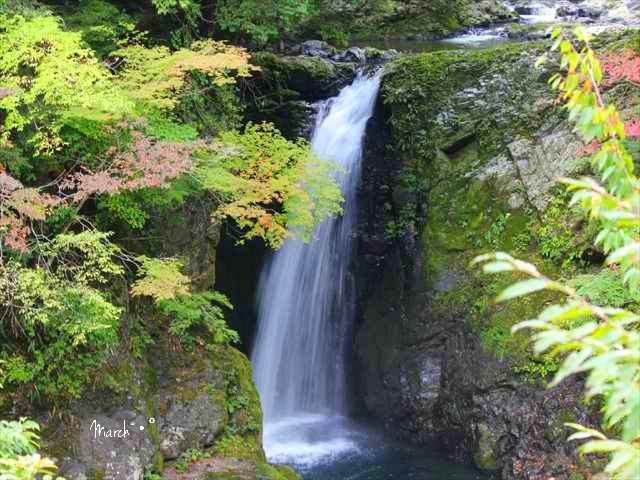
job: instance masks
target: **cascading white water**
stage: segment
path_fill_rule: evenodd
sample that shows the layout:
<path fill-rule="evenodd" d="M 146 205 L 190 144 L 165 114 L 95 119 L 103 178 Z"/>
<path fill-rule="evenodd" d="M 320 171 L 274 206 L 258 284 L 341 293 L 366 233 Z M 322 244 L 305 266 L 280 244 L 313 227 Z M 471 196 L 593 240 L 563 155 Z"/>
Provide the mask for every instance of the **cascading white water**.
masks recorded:
<path fill-rule="evenodd" d="M 550 23 L 555 21 L 557 17 L 557 8 L 553 2 L 546 2 L 535 0 L 530 3 L 531 14 L 521 15 L 521 18 L 528 23 Z"/>
<path fill-rule="evenodd" d="M 347 412 L 345 368 L 345 342 L 353 319 L 354 287 L 349 268 L 353 250 L 353 237 L 357 215 L 356 192 L 360 178 L 362 151 L 367 121 L 371 117 L 379 85 L 379 77 L 360 75 L 353 83 L 342 90 L 338 96 L 323 103 L 320 107 L 312 140 L 313 149 L 320 158 L 337 163 L 342 169 L 336 174 L 345 200 L 343 216 L 326 219 L 315 231 L 313 240 L 308 244 L 290 239 L 272 256 L 263 272 L 259 283 L 258 312 L 258 330 L 252 358 L 255 381 L 261 396 L 265 422 L 264 448 L 271 461 L 287 461 L 297 463 L 314 462 L 318 457 L 353 447 L 340 420 Z"/>

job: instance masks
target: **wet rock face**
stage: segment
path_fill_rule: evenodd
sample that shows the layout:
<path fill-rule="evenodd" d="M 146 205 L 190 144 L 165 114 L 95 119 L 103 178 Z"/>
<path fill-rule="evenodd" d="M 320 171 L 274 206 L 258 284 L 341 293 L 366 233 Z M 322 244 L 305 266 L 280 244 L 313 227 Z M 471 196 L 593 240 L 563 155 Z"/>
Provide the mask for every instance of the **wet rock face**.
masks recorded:
<path fill-rule="evenodd" d="M 580 172 L 584 167 L 579 161 L 584 147 L 575 134 L 563 126 L 556 131 L 545 133 L 535 141 L 521 139 L 508 144 L 508 150 L 518 177 L 524 186 L 526 194 L 521 194 L 521 200 L 531 203 L 540 211 L 544 210 L 551 198 L 550 191 L 555 184 L 557 178 L 562 177 L 572 176 Z M 514 208 L 518 208 L 518 200 L 510 204 Z"/>
<path fill-rule="evenodd" d="M 580 160 L 584 147 L 576 135 L 565 126 L 561 126 L 548 132 L 544 132 L 536 139 L 518 139 L 508 144 L 505 153 L 492 158 L 485 166 L 475 173 L 475 178 L 483 182 L 492 181 L 500 194 L 508 196 L 508 205 L 514 209 L 531 206 L 542 212 L 552 199 L 551 189 L 556 185 L 556 178 L 573 176 L 584 170 L 584 165 Z"/>
<path fill-rule="evenodd" d="M 350 62 L 355 63 L 359 65 L 364 65 L 366 61 L 366 52 L 364 49 L 357 47 L 351 47 L 343 52 L 332 57 L 334 61 L 341 62 Z"/>
<path fill-rule="evenodd" d="M 566 4 L 559 7 L 556 12 L 559 17 L 570 17 L 577 16 L 580 14 L 580 10 L 577 6 L 570 4 Z"/>
<path fill-rule="evenodd" d="M 336 55 L 337 50 L 326 42 L 319 40 L 309 40 L 304 42 L 299 45 L 292 48 L 292 53 L 297 53 L 301 55 L 318 57 L 323 58 L 328 58 Z"/>
<path fill-rule="evenodd" d="M 571 466 L 576 460 L 574 448 L 565 441 L 572 431 L 563 423 L 573 421 L 593 426 L 597 417 L 593 408 L 590 412 L 581 402 L 583 387 L 579 381 L 569 380 L 548 391 L 539 385 L 522 383 L 514 380 L 506 364 L 484 350 L 476 336 L 467 332 L 450 337 L 445 348 L 442 386 L 438 404 L 435 408 L 437 421 L 435 429 L 440 431 L 443 443 L 460 457 L 470 457 L 480 470 L 500 472 L 503 479 L 525 479 L 548 478 L 544 475 L 568 478 Z"/>

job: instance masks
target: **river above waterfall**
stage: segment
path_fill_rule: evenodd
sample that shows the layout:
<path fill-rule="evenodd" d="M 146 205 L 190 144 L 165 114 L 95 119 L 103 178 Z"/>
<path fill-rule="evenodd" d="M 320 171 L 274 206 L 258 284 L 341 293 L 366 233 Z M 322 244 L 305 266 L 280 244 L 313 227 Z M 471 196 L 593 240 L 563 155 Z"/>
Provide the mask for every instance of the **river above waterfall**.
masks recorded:
<path fill-rule="evenodd" d="M 496 28 L 494 29 L 478 29 L 465 33 L 460 34 L 446 39 L 430 40 L 420 39 L 411 40 L 407 39 L 396 39 L 374 40 L 355 42 L 353 46 L 366 47 L 371 47 L 383 50 L 395 49 L 400 52 L 411 53 L 415 53 L 430 52 L 444 50 L 469 49 L 485 49 L 515 41 L 508 38 L 503 28 Z"/>

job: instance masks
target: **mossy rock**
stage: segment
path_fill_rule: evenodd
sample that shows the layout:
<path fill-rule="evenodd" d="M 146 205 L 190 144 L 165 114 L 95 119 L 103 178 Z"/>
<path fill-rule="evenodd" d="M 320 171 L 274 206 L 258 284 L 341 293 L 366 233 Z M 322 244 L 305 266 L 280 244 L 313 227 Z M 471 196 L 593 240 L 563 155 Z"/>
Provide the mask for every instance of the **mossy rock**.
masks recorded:
<path fill-rule="evenodd" d="M 278 465 L 272 465 L 264 463 L 259 465 L 257 470 L 258 474 L 258 479 L 271 480 L 302 480 L 302 477 L 294 471 L 291 467 Z"/>
<path fill-rule="evenodd" d="M 340 87 L 348 83 L 356 76 L 356 65 L 349 63 L 337 63 L 321 57 L 301 56 L 280 56 L 267 52 L 259 52 L 254 55 L 251 61 L 262 69 L 257 77 L 262 90 L 275 100 L 283 101 L 297 99 L 312 101 L 334 95 L 339 91 Z"/>
<path fill-rule="evenodd" d="M 261 405 L 257 389 L 253 381 L 252 367 L 250 362 L 244 354 L 231 347 L 218 347 L 214 350 L 212 358 L 215 365 L 219 366 L 224 375 L 226 394 L 226 407 L 230 415 L 229 430 L 231 434 L 254 435 L 259 439 L 262 426 L 262 414 Z"/>
<path fill-rule="evenodd" d="M 546 439 L 552 442 L 558 443 L 567 438 L 573 431 L 564 424 L 571 423 L 577 423 L 577 413 L 572 409 L 562 409 L 555 412 L 549 420 L 544 434 Z"/>
<path fill-rule="evenodd" d="M 536 362 L 527 333 L 510 334 L 514 325 L 535 316 L 557 296 L 550 294 L 538 294 L 496 306 L 491 300 L 503 289 L 518 279 L 515 275 L 488 276 L 468 267 L 474 258 L 489 251 L 508 251 L 537 265 L 548 275 L 557 276 L 577 268 L 580 257 L 593 235 L 581 226 L 576 213 L 567 208 L 568 200 L 563 193 L 552 188 L 552 178 L 545 185 L 527 180 L 509 148 L 543 145 L 562 143 L 564 129 L 539 138 L 538 129 L 563 119 L 560 112 L 542 102 L 521 115 L 522 104 L 534 103 L 549 92 L 545 72 L 535 70 L 533 65 L 542 44 L 502 46 L 482 51 L 446 51 L 407 56 L 391 63 L 385 70 L 382 83 L 382 97 L 388 111 L 395 153 L 399 152 L 402 176 L 413 175 L 425 193 L 423 206 L 416 202 L 416 211 L 427 211 L 422 218 L 417 214 L 411 229 L 415 232 L 419 267 L 417 292 L 432 292 L 429 308 L 431 318 L 462 317 L 469 328 L 480 336 L 485 347 L 500 357 L 510 359 L 516 368 L 547 373 L 552 364 L 534 366 L 529 362 Z M 416 295 L 410 295 L 404 311 L 419 312 L 422 300 Z M 396 180 L 394 196 L 401 198 L 406 186 Z M 411 329 L 417 332 L 426 326 L 421 322 Z M 406 131 L 414 132 L 407 141 Z M 520 88 L 524 80 L 528 89 Z"/>
<path fill-rule="evenodd" d="M 394 149 L 402 155 L 404 162 L 426 162 L 435 160 L 436 149 L 456 144 L 466 137 L 475 136 L 481 154 L 493 153 L 502 146 L 501 141 L 509 130 L 527 132 L 535 129 L 538 123 L 531 115 L 523 116 L 518 113 L 524 100 L 517 86 L 525 78 L 535 88 L 538 74 L 533 68 L 536 57 L 543 52 L 544 46 L 539 43 L 510 44 L 479 51 L 461 50 L 443 51 L 404 56 L 385 67 L 381 87 L 382 99 L 389 110 Z M 494 92 L 486 92 L 500 97 L 497 105 L 483 104 L 484 113 L 473 103 L 471 95 L 483 92 L 471 90 L 468 95 L 463 95 L 457 105 L 448 105 L 453 95 L 467 88 L 478 88 L 478 80 L 484 78 L 495 85 Z M 545 79 L 540 79 L 539 86 L 526 93 L 533 104 L 542 89 L 547 90 Z M 508 114 L 519 116 L 504 122 L 495 114 Z M 504 124 L 505 128 L 500 128 L 495 124 L 496 120 Z M 444 126 L 442 114 L 447 114 L 446 121 Z M 511 91 L 505 91 L 505 86 L 511 85 Z M 519 107 L 509 108 L 512 102 Z M 515 97 L 510 102 L 509 96 Z M 413 135 L 406 135 L 409 130 Z M 499 111 L 503 108 L 509 112 Z"/>
<path fill-rule="evenodd" d="M 473 460 L 476 467 L 482 471 L 493 472 L 499 470 L 499 464 L 496 457 L 497 445 L 497 440 L 491 430 L 483 424 L 478 424 L 477 429 L 479 435 L 476 448 L 473 453 Z"/>

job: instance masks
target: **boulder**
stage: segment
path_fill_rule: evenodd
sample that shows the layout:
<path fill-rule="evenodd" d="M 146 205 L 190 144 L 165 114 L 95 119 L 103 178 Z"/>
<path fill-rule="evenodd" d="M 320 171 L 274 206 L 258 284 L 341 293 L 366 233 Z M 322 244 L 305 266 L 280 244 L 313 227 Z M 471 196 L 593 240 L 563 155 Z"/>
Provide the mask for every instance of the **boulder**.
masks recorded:
<path fill-rule="evenodd" d="M 88 411 L 74 420 L 75 429 L 67 427 L 58 431 L 60 444 L 51 445 L 51 452 L 57 455 L 62 443 L 73 445 L 73 450 L 66 451 L 57 458 L 61 473 L 68 480 L 91 480 L 95 479 L 114 480 L 143 480 L 144 470 L 154 466 L 155 454 L 156 450 L 152 438 L 153 424 L 149 424 L 149 417 L 127 409 L 120 409 L 113 412 Z"/>
<path fill-rule="evenodd" d="M 584 163 L 579 160 L 582 156 L 583 145 L 576 135 L 563 125 L 556 130 L 543 133 L 540 138 L 519 139 L 508 144 L 506 153 L 490 159 L 475 175 L 482 182 L 492 182 L 497 194 L 508 198 L 508 206 L 515 209 L 530 205 L 541 211 L 545 209 L 552 197 L 551 192 L 559 177 L 576 175 L 584 170 Z"/>
<path fill-rule="evenodd" d="M 562 17 L 574 17 L 579 15 L 580 13 L 580 9 L 574 5 L 568 4 L 567 4 L 559 7 L 558 6 L 557 12 L 557 16 Z"/>
<path fill-rule="evenodd" d="M 364 49 L 357 47 L 351 47 L 344 51 L 340 53 L 333 56 L 332 59 L 337 62 L 348 62 L 355 63 L 362 66 L 366 61 L 366 53 Z"/>
<path fill-rule="evenodd" d="M 222 387 L 219 373 L 209 369 L 207 373 L 219 375 L 207 375 L 200 379 L 189 379 L 185 381 L 175 382 L 161 389 L 154 398 L 153 402 L 161 413 L 158 420 L 159 448 L 164 459 L 168 460 L 177 458 L 182 453 L 193 448 L 199 448 L 210 445 L 224 430 L 228 422 L 228 416 L 224 402 L 224 391 Z"/>
<path fill-rule="evenodd" d="M 308 102 L 314 102 L 337 94 L 342 87 L 352 81 L 356 74 L 358 64 L 346 62 L 336 62 L 324 57 L 318 56 L 293 55 L 281 56 L 266 52 L 260 52 L 253 55 L 252 60 L 262 70 L 251 80 L 258 91 L 269 92 L 268 100 L 281 106 L 285 102 L 293 100 L 302 100 Z M 256 109 L 264 109 L 272 105 L 257 105 Z"/>
<path fill-rule="evenodd" d="M 550 191 L 557 183 L 558 178 L 575 175 L 584 170 L 584 163 L 580 161 L 584 147 L 580 139 L 566 127 L 562 126 L 558 130 L 547 133 L 536 139 L 520 139 L 508 144 L 508 151 L 516 169 L 518 178 L 524 187 L 526 199 L 521 198 L 531 203 L 540 211 L 544 210 L 551 198 Z M 511 204 L 514 208 L 518 206 L 512 202 Z M 513 189 L 519 188 L 522 192 L 521 185 Z"/>
<path fill-rule="evenodd" d="M 324 58 L 328 58 L 336 54 L 336 49 L 330 45 L 326 42 L 318 40 L 308 40 L 299 45 L 295 50 L 299 51 L 301 55 Z"/>
<path fill-rule="evenodd" d="M 640 20 L 640 4 L 635 0 L 583 0 L 579 2 L 572 0 L 572 3 L 577 4 L 577 14 L 587 21 L 596 21 L 603 27 L 609 29 L 616 26 L 609 23 L 636 25 Z"/>
<path fill-rule="evenodd" d="M 325 58 L 317 57 L 294 56 L 281 58 L 287 73 L 285 78 L 289 88 L 299 93 L 302 99 L 311 101 L 337 94 L 340 88 L 351 81 L 355 77 L 356 71 L 355 65 L 346 63 L 335 63 Z"/>
<path fill-rule="evenodd" d="M 212 352 L 170 353 L 160 341 L 148 364 L 139 370 L 128 370 L 129 379 L 122 376 L 119 381 L 123 383 L 123 394 L 119 395 L 104 391 L 89 394 L 70 409 L 69 415 L 74 421 L 51 420 L 47 426 L 44 437 L 44 451 L 58 460 L 61 474 L 68 480 L 143 480 L 145 471 L 159 468 L 163 462 L 175 459 L 191 449 L 205 449 L 226 435 L 251 445 L 255 456 L 251 461 L 254 468 L 258 465 L 268 469 L 261 446 L 261 431 L 262 421 L 258 395 L 251 379 L 251 368 L 247 357 L 231 347 L 215 347 Z M 219 454 L 216 461 L 224 463 L 233 460 Z M 230 401 L 235 406 L 233 413 L 229 414 L 228 405 Z M 128 359 L 122 363 L 135 365 L 136 360 Z"/>
<path fill-rule="evenodd" d="M 601 17 L 605 12 L 604 8 L 596 5 L 587 6 L 583 5 L 578 8 L 578 16 L 585 17 L 593 19 L 597 19 Z"/>
<path fill-rule="evenodd" d="M 535 14 L 535 10 L 533 7 L 529 6 L 516 6 L 514 10 L 520 15 L 531 15 Z"/>

